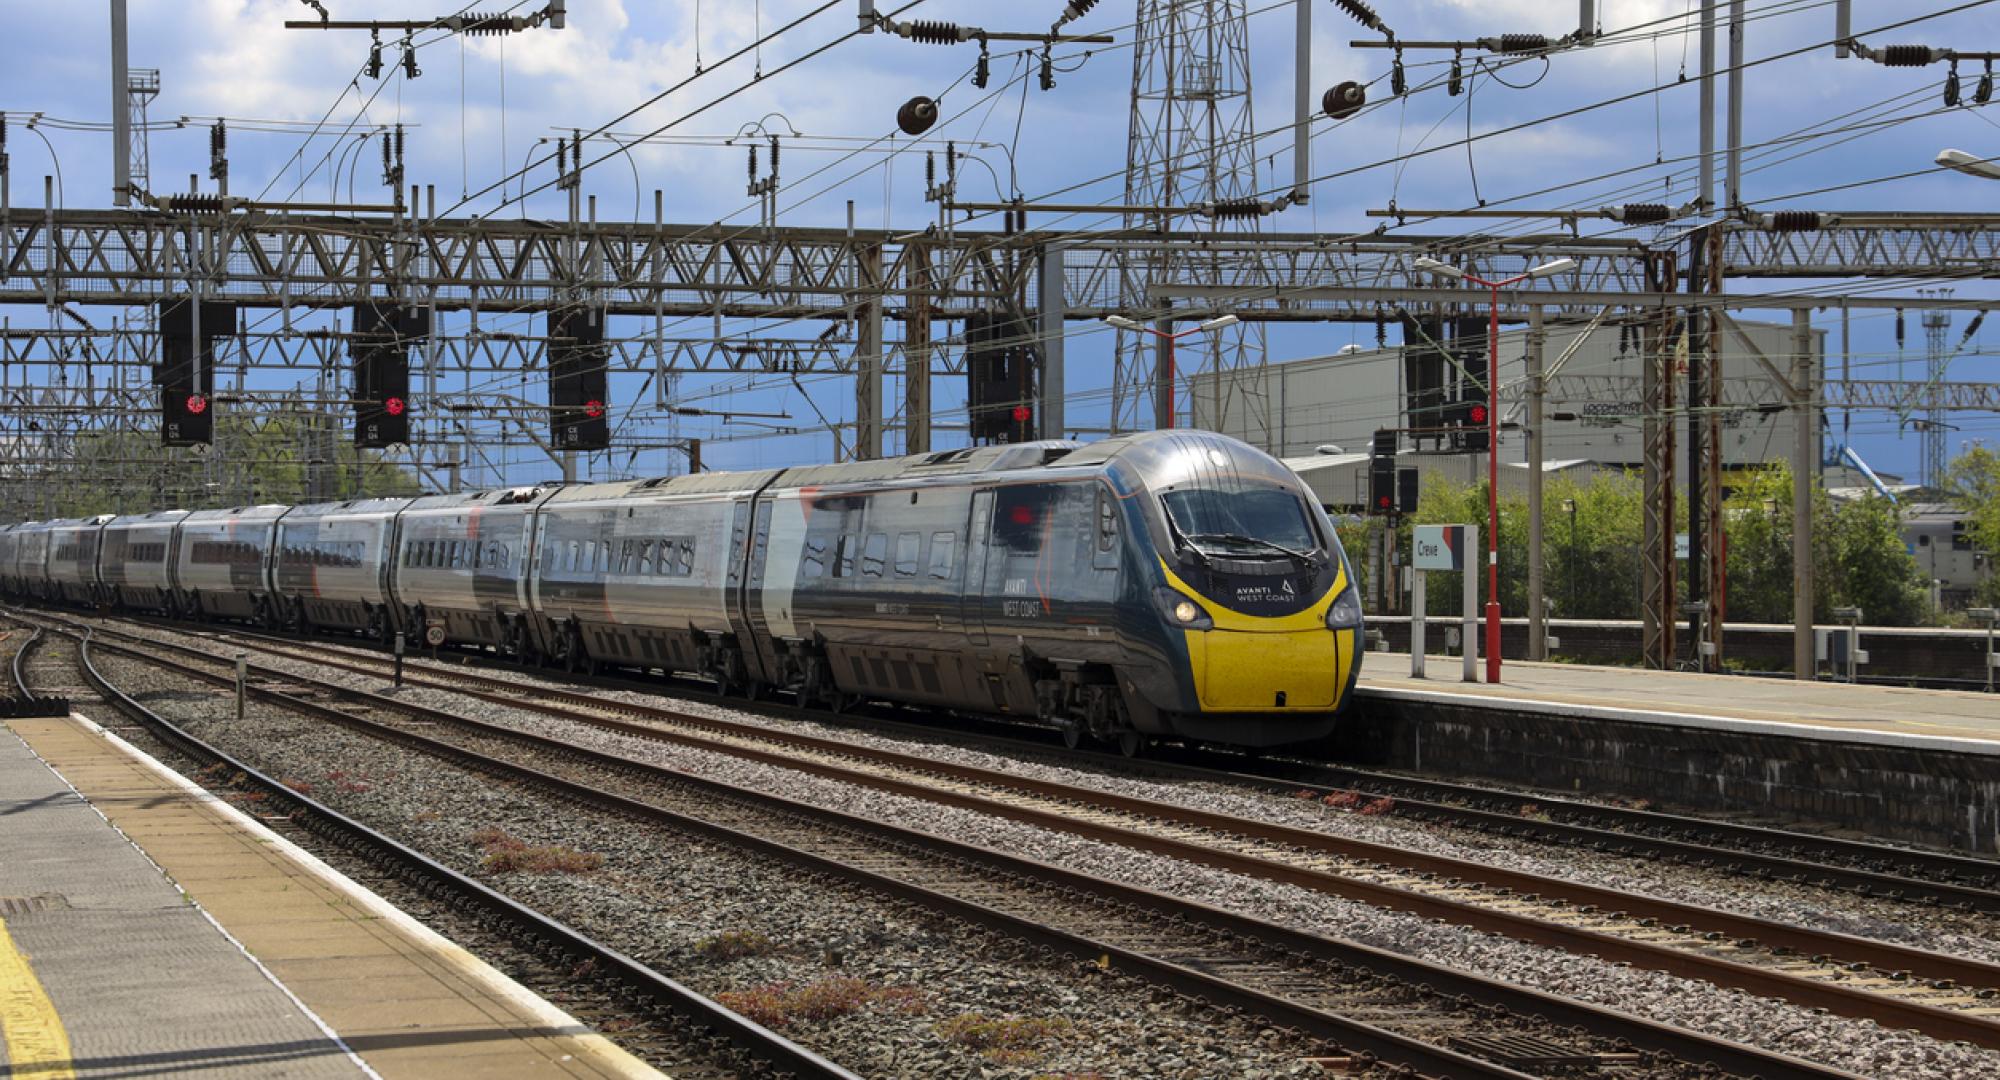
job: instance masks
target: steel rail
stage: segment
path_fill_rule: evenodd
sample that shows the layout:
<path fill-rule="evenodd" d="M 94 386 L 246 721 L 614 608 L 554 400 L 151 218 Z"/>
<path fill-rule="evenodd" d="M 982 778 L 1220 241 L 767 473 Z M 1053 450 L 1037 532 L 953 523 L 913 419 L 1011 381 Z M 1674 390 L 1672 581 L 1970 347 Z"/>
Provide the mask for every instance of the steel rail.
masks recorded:
<path fill-rule="evenodd" d="M 1009 788 L 1078 808 L 1088 806 L 1282 845 L 1290 849 L 1362 860 L 1456 880 L 1471 879 L 1495 891 L 1567 901 L 1671 926 L 1683 925 L 1812 957 L 1835 957 L 1931 982 L 2000 989 L 2000 967 L 1957 957 L 1746 916 L 1279 825 L 917 757 L 909 754 L 601 698 L 574 691 L 512 684 L 512 695 L 462 689 L 441 679 L 420 677 L 420 684 L 488 702 L 635 735 L 710 750 L 1162 854 L 1572 951 L 1582 952 L 1951 1039 L 2000 1049 L 2000 1023 L 1969 1013 L 1946 1010 L 1823 981 L 1458 900 L 1117 825 L 1080 819 L 1070 812 L 1025 806 L 808 760 L 784 752 L 734 745 L 611 718 L 578 715 L 548 701 L 568 701 L 583 707 L 662 720 L 992 787 Z M 262 669 L 278 679 L 301 678 L 275 669 Z M 316 656 L 313 662 L 337 668 L 344 665 Z M 159 645 L 205 656 L 190 646 Z"/>
<path fill-rule="evenodd" d="M 1293 930 L 1210 906 L 907 828 L 805 804 L 778 796 L 321 680 L 252 665 L 252 673 L 381 710 L 512 742 L 597 767 L 633 772 L 842 829 L 857 830 L 1122 903 L 1324 960 L 1379 971 L 1445 993 L 1505 1002 L 1512 1010 L 1653 1047 L 1694 1064 L 1711 1063 L 1740 1074 L 1768 1078 L 1849 1076 L 1830 1068 L 1361 945 Z M 269 686 L 251 685 L 251 694 L 371 735 L 479 769 L 539 785 L 575 800 L 740 845 L 915 902 L 951 908 L 964 918 L 1088 960 L 1111 956 L 1120 968 L 1217 1003 L 1255 1012 L 1362 1051 L 1453 1076 L 1520 1077 L 1520 1073 L 1356 1021 L 1303 1006 L 1192 969 L 1042 924 L 771 840 L 373 720 Z M 219 686 L 234 685 L 231 676 L 121 646 L 105 647 Z M 187 652 L 210 664 L 222 661 L 186 646 L 148 640 L 145 644 Z"/>
<path fill-rule="evenodd" d="M 715 1032 L 740 1049 L 778 1071 L 802 1078 L 861 1080 L 856 1074 L 725 1008 L 680 983 L 552 918 L 544 915 L 303 794 L 180 728 L 115 685 L 97 668 L 91 656 L 94 638 L 87 630 L 79 636 L 80 664 L 88 681 L 108 701 L 177 750 L 200 762 L 221 764 L 276 800 L 318 832 L 340 839 L 409 874 L 426 881 L 513 928 L 524 940 L 561 950 L 577 959 L 593 961 L 611 978 L 687 1020 L 690 1024 Z M 101 648 L 157 663 L 163 663 L 136 650 L 106 645 Z"/>
<path fill-rule="evenodd" d="M 1320 763 L 1261 762 L 1259 771 L 1247 772 L 1197 763 L 1222 756 L 1216 751 L 1192 751 L 1192 761 L 1134 760 L 1086 751 L 1064 751 L 1070 757 L 1126 771 L 1134 769 L 1225 784 L 1265 786 L 1287 784 L 1354 789 L 1397 798 L 1400 809 L 1463 826 L 1581 846 L 1620 855 L 1646 854 L 1722 871 L 1745 871 L 1815 886 L 1843 888 L 1866 896 L 1947 906 L 2000 915 L 2000 862 L 1645 810 L 1600 806 L 1552 797 L 1385 774 Z M 1610 827 L 1563 821 L 1541 821 L 1499 811 L 1449 804 L 1437 799 L 1463 799 L 1487 803 L 1534 804 L 1543 811 L 1600 820 Z M 747 707 L 824 724 L 831 720 L 825 713 L 766 700 Z M 1013 747 L 1024 741 L 1022 725 L 983 724 L 1007 733 L 951 733 Z M 870 715 L 866 722 L 927 739 L 946 733 L 937 728 Z M 625 677 L 567 675 L 613 688 L 656 693 L 662 688 Z M 276 652 L 298 640 L 241 631 L 235 635 L 262 642 Z M 1789 854 L 1715 845 L 1691 839 L 1704 836 L 1714 840 L 1788 850 Z M 435 672 L 447 677 L 507 686 L 506 681 L 464 672 Z M 1866 868 L 1801 858 L 1810 851 L 1823 858 L 1868 863 Z M 729 700 L 718 695 L 677 685 L 672 690 Z M 1669 837 L 1632 832 L 1627 829 L 1670 830 Z M 352 646 L 379 652 L 374 643 L 355 641 Z M 1880 869 L 1897 863 L 1906 868 L 1901 874 Z M 505 669 L 521 669 L 480 657 Z"/>

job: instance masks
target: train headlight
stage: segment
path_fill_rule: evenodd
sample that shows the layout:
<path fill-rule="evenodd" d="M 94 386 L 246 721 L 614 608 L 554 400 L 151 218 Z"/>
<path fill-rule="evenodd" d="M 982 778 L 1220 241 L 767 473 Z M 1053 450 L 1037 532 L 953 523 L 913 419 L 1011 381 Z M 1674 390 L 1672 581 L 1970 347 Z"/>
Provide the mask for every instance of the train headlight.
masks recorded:
<path fill-rule="evenodd" d="M 1191 598 L 1171 587 L 1161 586 L 1155 589 L 1156 606 L 1171 625 L 1184 629 L 1195 630 L 1207 630 L 1213 628 L 1213 620 L 1203 608 Z"/>
<path fill-rule="evenodd" d="M 1350 586 L 1342 591 L 1329 608 L 1326 621 L 1329 628 L 1336 630 L 1348 630 L 1361 628 L 1363 621 L 1363 612 L 1358 590 Z"/>

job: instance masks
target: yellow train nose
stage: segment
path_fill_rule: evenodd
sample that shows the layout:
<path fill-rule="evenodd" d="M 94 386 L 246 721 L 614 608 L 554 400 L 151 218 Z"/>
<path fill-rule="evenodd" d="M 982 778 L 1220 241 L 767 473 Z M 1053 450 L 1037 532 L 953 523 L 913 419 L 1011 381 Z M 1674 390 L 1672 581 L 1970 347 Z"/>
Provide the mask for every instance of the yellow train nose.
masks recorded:
<path fill-rule="evenodd" d="M 1202 707 L 1209 710 L 1323 709 L 1335 706 L 1342 680 L 1335 630 L 1319 629 L 1273 632 L 1247 632 L 1220 630 L 1187 633 L 1191 661 Z"/>

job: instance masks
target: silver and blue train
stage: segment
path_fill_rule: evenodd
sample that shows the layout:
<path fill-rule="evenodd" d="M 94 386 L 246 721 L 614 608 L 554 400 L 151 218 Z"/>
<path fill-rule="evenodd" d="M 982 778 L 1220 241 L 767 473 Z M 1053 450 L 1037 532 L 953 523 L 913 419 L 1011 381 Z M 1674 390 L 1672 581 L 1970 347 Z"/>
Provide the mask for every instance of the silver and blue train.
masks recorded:
<path fill-rule="evenodd" d="M 1060 729 L 1071 746 L 1093 737 L 1133 752 L 1153 737 L 1263 748 L 1327 736 L 1353 692 L 1364 641 L 1358 589 L 1331 522 L 1296 475 L 1258 449 L 1213 433 L 1168 430 L 1087 443 L 1047 442 L 963 449 L 872 462 L 295 506 L 270 505 L 23 523 L 0 528 L 0 593 L 10 597 L 389 640 L 399 633 L 573 670 L 627 669 L 696 674 L 748 696 L 778 691 L 838 711 L 864 699 L 1037 719 Z"/>

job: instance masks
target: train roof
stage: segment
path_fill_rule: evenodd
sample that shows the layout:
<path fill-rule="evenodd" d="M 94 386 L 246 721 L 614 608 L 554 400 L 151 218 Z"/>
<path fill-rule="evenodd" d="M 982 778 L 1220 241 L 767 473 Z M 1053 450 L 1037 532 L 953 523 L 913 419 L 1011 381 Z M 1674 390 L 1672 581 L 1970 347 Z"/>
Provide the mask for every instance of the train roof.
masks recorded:
<path fill-rule="evenodd" d="M 363 498 L 305 504 L 294 507 L 288 518 L 315 519 L 344 514 L 392 514 L 407 507 L 414 501 L 411 496 Z"/>
<path fill-rule="evenodd" d="M 270 520 L 280 517 L 291 509 L 287 504 L 262 504 L 258 505 L 191 511 L 183 520 L 189 523 L 204 523 L 237 520 Z"/>
<path fill-rule="evenodd" d="M 51 529 L 66 529 L 99 527 L 113 519 L 114 515 L 104 514 L 86 517 L 55 519 L 45 523 L 45 527 Z"/>
<path fill-rule="evenodd" d="M 146 513 L 118 515 L 107 522 L 107 528 L 115 527 L 120 528 L 135 526 L 177 522 L 189 515 L 188 511 L 181 509 L 154 510 Z"/>
<path fill-rule="evenodd" d="M 406 513 L 445 511 L 471 507 L 490 506 L 533 505 L 558 485 L 540 484 L 428 495 L 415 498 L 408 503 Z"/>

